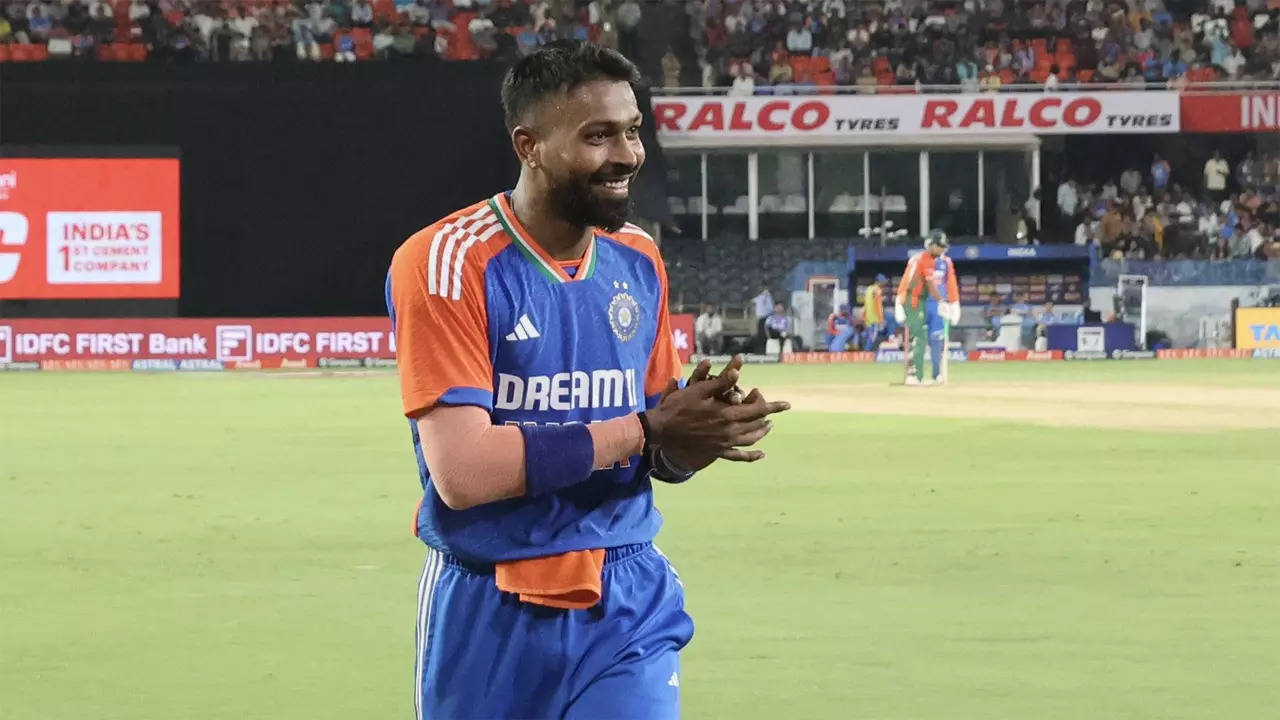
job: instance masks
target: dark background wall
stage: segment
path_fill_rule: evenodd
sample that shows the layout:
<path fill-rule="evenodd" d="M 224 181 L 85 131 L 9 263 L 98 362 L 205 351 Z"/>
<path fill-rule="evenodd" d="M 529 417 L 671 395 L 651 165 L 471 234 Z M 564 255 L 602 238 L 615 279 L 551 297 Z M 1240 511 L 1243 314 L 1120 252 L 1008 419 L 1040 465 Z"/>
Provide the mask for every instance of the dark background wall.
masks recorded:
<path fill-rule="evenodd" d="M 185 316 L 264 316 L 382 314 L 382 284 L 391 255 L 405 237 L 442 216 L 514 184 L 518 171 L 503 124 L 498 93 L 503 68 L 492 63 L 245 65 L 170 66 L 50 63 L 4 66 L 0 72 L 0 141 L 6 146 L 177 146 L 181 156 L 182 295 L 176 311 Z M 650 158 L 638 204 L 665 203 L 663 163 L 649 129 Z M 58 314 L 101 314 L 68 308 Z M 143 305 L 140 314 L 154 314 L 156 304 Z"/>

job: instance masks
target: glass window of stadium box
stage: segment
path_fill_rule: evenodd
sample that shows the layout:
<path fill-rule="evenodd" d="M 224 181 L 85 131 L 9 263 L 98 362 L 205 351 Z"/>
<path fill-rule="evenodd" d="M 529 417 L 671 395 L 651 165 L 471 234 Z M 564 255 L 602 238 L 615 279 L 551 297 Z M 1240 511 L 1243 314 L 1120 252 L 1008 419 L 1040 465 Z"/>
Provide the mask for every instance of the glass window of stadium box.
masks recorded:
<path fill-rule="evenodd" d="M 808 216 L 808 170 L 809 152 L 784 150 L 758 153 L 759 194 L 758 207 L 759 238 L 805 238 L 810 236 Z"/>
<path fill-rule="evenodd" d="M 1018 243 L 1019 219 L 1015 214 L 1025 207 L 1032 190 L 1033 180 L 1033 151 L 988 151 L 982 153 L 981 158 L 983 177 L 983 212 L 980 218 L 980 233 L 1002 243 Z"/>
<path fill-rule="evenodd" d="M 747 237 L 750 208 L 748 193 L 748 155 L 744 153 L 708 153 L 706 165 L 707 178 L 708 238 L 723 234 L 730 234 L 742 237 Z"/>
<path fill-rule="evenodd" d="M 929 229 L 938 228 L 948 233 L 954 241 L 972 242 L 979 236 L 978 228 L 979 222 L 979 165 L 977 152 L 941 152 L 932 149 L 928 155 L 929 185 Z"/>
<path fill-rule="evenodd" d="M 816 235 L 820 237 L 838 237 L 855 238 L 866 233 L 862 232 L 872 221 L 864 193 L 867 179 L 864 175 L 866 156 L 865 152 L 842 152 L 833 150 L 813 153 L 814 183 L 814 204 Z"/>
<path fill-rule="evenodd" d="M 868 155 L 870 186 L 871 238 L 874 242 L 894 243 L 914 243 L 920 236 L 919 204 L 920 188 L 920 153 L 916 151 L 900 152 L 873 152 Z"/>
<path fill-rule="evenodd" d="M 671 153 L 666 156 L 668 204 L 673 218 L 680 228 L 682 237 L 705 237 L 702 212 L 704 183 L 702 175 L 703 155 L 698 153 Z"/>

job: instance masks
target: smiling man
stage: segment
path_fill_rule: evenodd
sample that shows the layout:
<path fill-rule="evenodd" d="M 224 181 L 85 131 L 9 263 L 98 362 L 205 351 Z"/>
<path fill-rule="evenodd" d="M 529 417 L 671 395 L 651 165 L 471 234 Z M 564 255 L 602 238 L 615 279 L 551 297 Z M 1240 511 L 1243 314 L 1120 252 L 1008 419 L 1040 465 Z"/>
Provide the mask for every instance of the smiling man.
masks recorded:
<path fill-rule="evenodd" d="M 521 60 L 508 73 L 501 92 L 511 141 L 522 168 L 516 188 L 456 212 L 411 237 L 396 253 L 387 280 L 387 303 L 396 328 L 403 411 L 408 416 L 424 495 L 415 518 L 415 533 L 429 548 L 419 588 L 415 699 L 418 718 L 674 718 L 679 708 L 678 652 L 693 635 L 678 577 L 652 543 L 662 521 L 653 503 L 651 480 L 680 482 L 718 458 L 753 462 L 764 455 L 748 448 L 770 432 L 769 415 L 787 408 L 753 391 L 738 403 L 722 401 L 734 391 L 739 362 L 713 380 L 701 364 L 683 389 L 667 311 L 667 275 L 653 240 L 627 221 L 630 185 L 644 161 L 632 64 L 617 52 L 589 44 L 554 43 Z"/>

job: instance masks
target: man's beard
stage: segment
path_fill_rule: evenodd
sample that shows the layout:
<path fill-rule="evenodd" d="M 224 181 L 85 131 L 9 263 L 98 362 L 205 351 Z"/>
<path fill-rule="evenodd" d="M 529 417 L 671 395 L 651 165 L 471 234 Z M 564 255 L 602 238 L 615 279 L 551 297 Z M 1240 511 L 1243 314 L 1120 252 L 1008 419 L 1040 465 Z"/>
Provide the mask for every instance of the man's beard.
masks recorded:
<path fill-rule="evenodd" d="M 591 177 L 579 179 L 573 178 L 553 181 L 549 190 L 551 201 L 556 212 L 563 220 L 582 227 L 597 227 L 609 232 L 617 232 L 626 222 L 633 207 L 629 192 L 627 198 L 617 199 L 602 198 L 594 194 Z"/>

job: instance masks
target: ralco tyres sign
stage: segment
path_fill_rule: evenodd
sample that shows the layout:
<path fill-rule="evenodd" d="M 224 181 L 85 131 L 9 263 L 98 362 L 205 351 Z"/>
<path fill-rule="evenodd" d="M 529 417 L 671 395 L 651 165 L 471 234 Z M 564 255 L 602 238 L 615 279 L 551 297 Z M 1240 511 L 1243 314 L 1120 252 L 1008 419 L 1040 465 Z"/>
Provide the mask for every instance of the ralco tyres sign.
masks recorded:
<path fill-rule="evenodd" d="M 810 140 L 850 143 L 865 135 L 888 141 L 906 136 L 953 137 L 980 135 L 1149 133 L 1174 133 L 1179 131 L 1179 95 L 1171 92 L 1103 92 L 862 95 L 804 95 L 780 97 L 663 96 L 652 99 L 658 137 L 665 143 L 674 143 L 740 139 L 755 142 Z"/>

